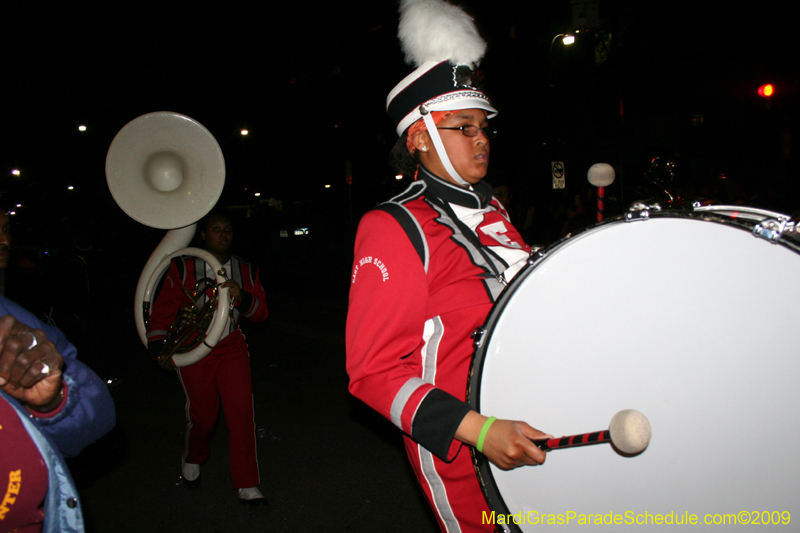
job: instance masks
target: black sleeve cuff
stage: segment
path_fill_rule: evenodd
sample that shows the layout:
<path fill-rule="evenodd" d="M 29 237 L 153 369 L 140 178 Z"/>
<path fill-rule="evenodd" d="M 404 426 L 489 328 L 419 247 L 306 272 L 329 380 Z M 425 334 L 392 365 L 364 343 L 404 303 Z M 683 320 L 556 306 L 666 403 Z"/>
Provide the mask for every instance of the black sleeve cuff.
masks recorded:
<path fill-rule="evenodd" d="M 163 348 L 165 344 L 165 340 L 159 340 L 153 341 L 148 343 L 147 348 L 151 358 L 156 359 Z"/>
<path fill-rule="evenodd" d="M 454 457 L 449 456 L 455 434 L 462 420 L 471 409 L 469 405 L 440 389 L 432 389 L 419 406 L 412 425 L 412 438 L 439 458 L 447 462 L 451 461 Z"/>

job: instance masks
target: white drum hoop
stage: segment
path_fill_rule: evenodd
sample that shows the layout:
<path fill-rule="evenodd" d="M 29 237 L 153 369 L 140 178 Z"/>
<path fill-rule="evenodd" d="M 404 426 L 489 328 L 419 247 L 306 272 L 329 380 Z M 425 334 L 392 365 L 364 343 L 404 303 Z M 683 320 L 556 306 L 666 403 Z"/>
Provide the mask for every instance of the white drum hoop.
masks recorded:
<path fill-rule="evenodd" d="M 793 448 L 800 436 L 796 421 L 800 390 L 793 382 L 800 374 L 800 330 L 792 313 L 800 297 L 800 285 L 795 279 L 800 266 L 800 244 L 794 231 L 762 238 L 752 236 L 767 213 L 738 207 L 717 210 L 660 212 L 630 223 L 628 216 L 612 219 L 558 242 L 533 258 L 498 299 L 484 326 L 477 331 L 466 401 L 483 415 L 522 420 L 557 437 L 603 430 L 617 411 L 628 408 L 642 410 L 654 428 L 650 447 L 637 457 L 622 457 L 606 444 L 550 452 L 546 464 L 503 472 L 474 451 L 475 465 L 489 505 L 498 516 L 510 517 L 509 531 L 538 531 L 543 516 L 565 520 L 556 526 L 560 532 L 587 529 L 578 518 L 599 515 L 634 520 L 659 514 L 678 523 L 682 516 L 698 515 L 700 529 L 706 513 L 716 518 L 741 512 L 800 512 L 800 457 Z M 620 527 L 599 523 L 601 531 Z M 563 329 L 564 320 L 574 321 L 571 329 Z"/>

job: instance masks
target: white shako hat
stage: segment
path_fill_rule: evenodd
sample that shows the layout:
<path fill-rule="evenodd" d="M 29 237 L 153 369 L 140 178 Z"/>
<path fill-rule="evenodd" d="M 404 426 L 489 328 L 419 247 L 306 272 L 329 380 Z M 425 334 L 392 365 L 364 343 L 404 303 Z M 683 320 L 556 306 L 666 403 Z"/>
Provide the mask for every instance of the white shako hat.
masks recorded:
<path fill-rule="evenodd" d="M 440 0 L 400 0 L 400 21 L 398 33 L 407 63 L 418 67 L 400 82 L 387 96 L 387 112 L 395 124 L 398 135 L 428 112 L 478 108 L 486 111 L 489 119 L 498 113 L 481 89 L 474 70 L 485 53 L 486 44 L 478 33 L 473 20 L 461 8 Z"/>

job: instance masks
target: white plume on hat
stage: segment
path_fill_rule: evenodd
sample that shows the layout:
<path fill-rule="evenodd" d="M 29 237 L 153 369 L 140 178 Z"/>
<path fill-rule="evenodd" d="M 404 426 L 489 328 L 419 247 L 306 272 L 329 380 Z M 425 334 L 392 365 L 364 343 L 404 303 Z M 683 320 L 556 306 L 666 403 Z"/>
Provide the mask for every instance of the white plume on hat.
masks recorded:
<path fill-rule="evenodd" d="M 398 34 L 407 63 L 419 67 L 429 61 L 441 62 L 447 60 L 455 64 L 466 64 L 479 63 L 486 51 L 486 43 L 480 36 L 472 18 L 461 8 L 441 0 L 400 0 L 400 20 Z"/>

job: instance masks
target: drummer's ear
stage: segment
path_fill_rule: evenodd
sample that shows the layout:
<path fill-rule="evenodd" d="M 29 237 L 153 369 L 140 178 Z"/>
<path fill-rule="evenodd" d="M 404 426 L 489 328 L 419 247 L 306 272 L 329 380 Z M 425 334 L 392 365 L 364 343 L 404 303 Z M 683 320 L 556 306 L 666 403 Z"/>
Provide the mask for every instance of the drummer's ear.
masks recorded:
<path fill-rule="evenodd" d="M 411 139 L 417 153 L 424 153 L 429 151 L 432 144 L 429 134 L 426 130 L 416 130 L 412 135 Z"/>

